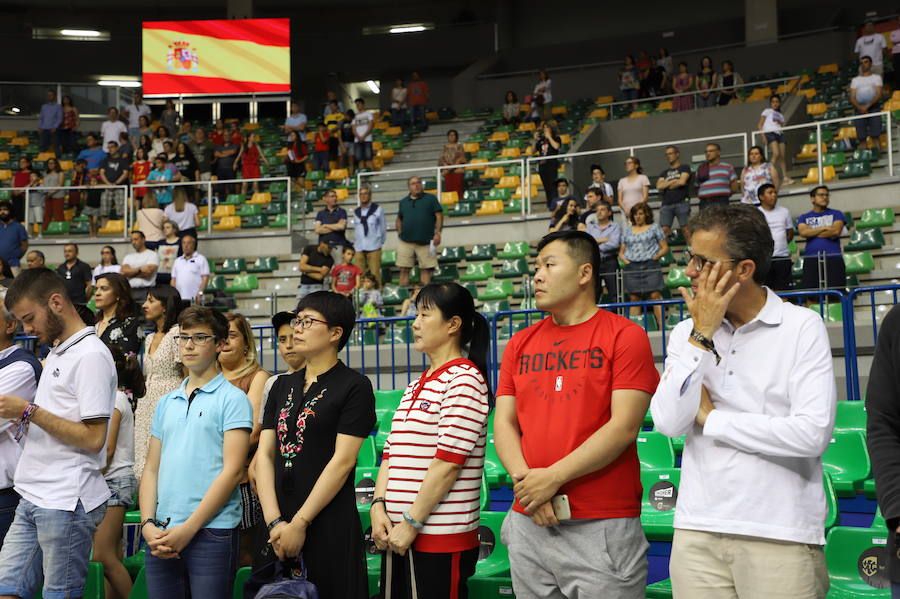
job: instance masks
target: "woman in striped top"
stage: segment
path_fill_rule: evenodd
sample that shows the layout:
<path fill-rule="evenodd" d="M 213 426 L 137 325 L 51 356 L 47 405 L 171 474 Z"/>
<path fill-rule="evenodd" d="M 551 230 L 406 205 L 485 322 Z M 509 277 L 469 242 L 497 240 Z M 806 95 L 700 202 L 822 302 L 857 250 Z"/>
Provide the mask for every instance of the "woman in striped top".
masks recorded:
<path fill-rule="evenodd" d="M 470 292 L 454 282 L 425 285 L 416 298 L 417 315 L 412 327 L 415 349 L 429 356 L 430 369 L 409 385 L 395 414 L 377 480 L 371 514 L 373 540 L 379 549 L 388 549 L 383 561 L 381 577 L 385 599 L 408 597 L 413 583 L 420 597 L 448 599 L 467 596 L 467 580 L 474 572 L 479 550 L 478 541 L 480 490 L 483 473 L 490 392 L 486 383 L 486 360 L 488 345 L 488 326 L 483 316 L 476 312 Z M 385 592 L 387 576 L 391 579 L 391 594 Z M 391 555 L 404 556 L 409 552 L 408 561 Z"/>

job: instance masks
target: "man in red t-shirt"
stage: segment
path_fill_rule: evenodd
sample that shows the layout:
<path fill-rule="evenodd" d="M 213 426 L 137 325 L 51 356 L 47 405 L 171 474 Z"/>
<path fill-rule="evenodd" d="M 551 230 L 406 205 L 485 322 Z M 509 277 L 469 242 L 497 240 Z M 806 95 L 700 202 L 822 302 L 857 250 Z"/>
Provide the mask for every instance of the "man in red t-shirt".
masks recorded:
<path fill-rule="evenodd" d="M 411 73 L 411 80 L 407 87 L 407 103 L 410 108 L 412 125 L 415 127 L 417 122 L 421 122 L 419 126 L 422 132 L 428 131 L 428 124 L 426 116 L 427 106 L 430 95 L 428 84 L 421 80 L 418 72 Z"/>
<path fill-rule="evenodd" d="M 640 524 L 641 484 L 635 440 L 659 379 L 648 337 L 642 328 L 622 317 L 598 308 L 600 255 L 596 241 L 583 231 L 557 231 L 541 239 L 534 280 L 536 307 L 551 315 L 512 337 L 504 352 L 496 400 L 495 441 L 498 454 L 514 481 L 515 503 L 503 525 L 503 541 L 508 547 L 515 595 L 521 598 L 566 596 L 644 599 L 647 570 L 647 543 Z M 572 519 L 567 519 L 564 507 L 553 508 L 567 503 Z"/>

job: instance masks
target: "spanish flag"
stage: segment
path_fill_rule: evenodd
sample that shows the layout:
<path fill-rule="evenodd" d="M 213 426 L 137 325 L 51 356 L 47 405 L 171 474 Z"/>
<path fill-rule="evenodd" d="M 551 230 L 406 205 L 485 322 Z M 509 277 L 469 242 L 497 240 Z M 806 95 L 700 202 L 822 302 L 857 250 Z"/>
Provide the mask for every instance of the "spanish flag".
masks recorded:
<path fill-rule="evenodd" d="M 146 96 L 213 94 L 290 93 L 290 19 L 283 18 L 187 21 L 152 21 L 143 23 L 143 88 Z"/>

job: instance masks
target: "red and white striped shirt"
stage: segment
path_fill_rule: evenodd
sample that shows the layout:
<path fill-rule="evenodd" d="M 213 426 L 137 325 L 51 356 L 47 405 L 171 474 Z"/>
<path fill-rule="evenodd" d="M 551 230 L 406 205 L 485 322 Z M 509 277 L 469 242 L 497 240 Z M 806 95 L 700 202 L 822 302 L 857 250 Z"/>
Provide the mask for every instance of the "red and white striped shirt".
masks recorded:
<path fill-rule="evenodd" d="M 388 461 L 388 483 L 385 496 L 386 512 L 394 524 L 402 522 L 402 514 L 410 509 L 426 475 L 429 466 L 435 458 L 462 465 L 457 479 L 449 491 L 428 517 L 413 546 L 416 550 L 434 553 L 462 551 L 478 546 L 480 492 L 484 466 L 487 421 L 489 411 L 487 386 L 481 374 L 471 361 L 461 358 L 448 362 L 429 376 L 423 375 L 409 385 L 393 418 L 390 434 L 385 445 L 383 458 Z"/>

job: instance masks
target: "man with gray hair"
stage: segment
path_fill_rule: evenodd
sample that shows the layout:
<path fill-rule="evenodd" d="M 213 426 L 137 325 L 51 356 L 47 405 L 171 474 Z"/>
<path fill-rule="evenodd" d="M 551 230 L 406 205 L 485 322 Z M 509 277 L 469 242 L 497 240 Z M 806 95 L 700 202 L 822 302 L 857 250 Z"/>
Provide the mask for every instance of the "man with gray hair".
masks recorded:
<path fill-rule="evenodd" d="M 430 283 L 433 270 L 437 265 L 436 251 L 441 242 L 441 234 L 443 223 L 443 210 L 435 195 L 424 192 L 424 186 L 420 177 L 414 176 L 408 180 L 409 194 L 400 201 L 396 222 L 396 228 L 398 236 L 398 246 L 396 263 L 400 270 L 399 283 L 403 287 L 409 284 L 409 271 L 417 262 L 421 272 L 420 279 L 423 285 Z"/>
<path fill-rule="evenodd" d="M 38 250 L 31 250 L 25 255 L 26 260 L 26 264 L 28 269 L 39 268 L 46 268 L 45 261 L 45 256 L 42 251 Z"/>
<path fill-rule="evenodd" d="M 690 289 L 680 288 L 692 318 L 679 323 L 671 333 L 663 377 L 650 404 L 656 429 L 670 437 L 686 435 L 670 565 L 673 591 L 676 597 L 730 598 L 787 597 L 794 599 L 823 599 L 829 586 L 823 550 L 827 508 L 823 484 L 822 456 L 831 441 L 837 399 L 829 338 L 821 317 L 811 310 L 785 302 L 763 284 L 770 266 L 774 243 L 766 220 L 757 208 L 747 205 L 712 206 L 690 219 L 691 245 L 686 254 Z"/>

